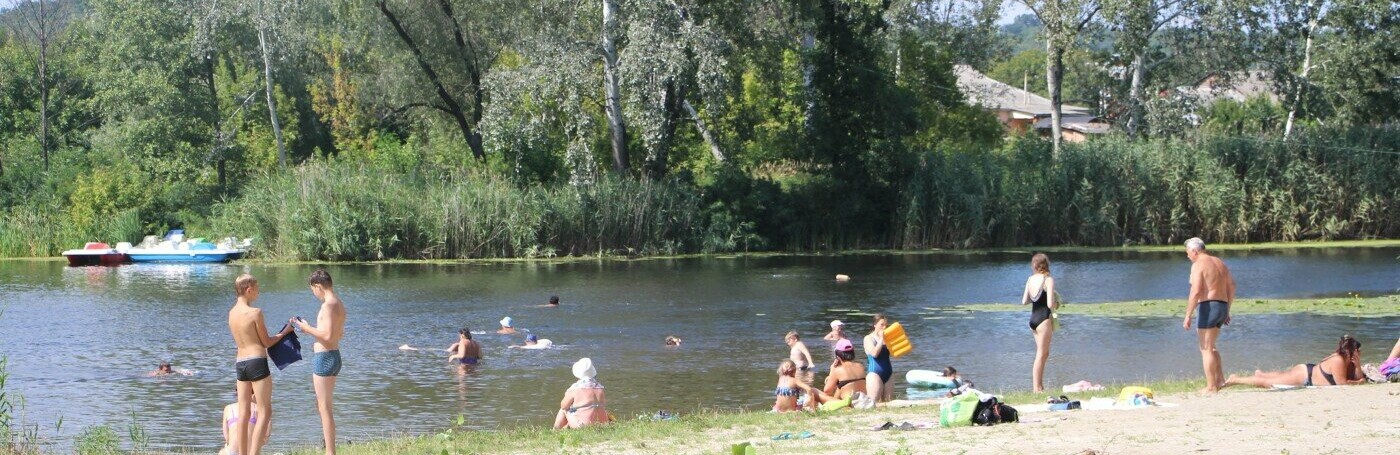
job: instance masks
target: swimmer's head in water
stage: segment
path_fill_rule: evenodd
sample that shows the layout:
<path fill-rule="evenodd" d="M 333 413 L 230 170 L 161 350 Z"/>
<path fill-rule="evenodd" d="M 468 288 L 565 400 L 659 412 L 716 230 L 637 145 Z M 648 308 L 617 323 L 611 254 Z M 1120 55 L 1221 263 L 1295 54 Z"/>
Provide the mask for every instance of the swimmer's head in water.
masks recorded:
<path fill-rule="evenodd" d="M 168 362 L 161 362 L 158 367 L 158 371 L 165 373 L 169 373 L 172 372 L 172 365 Z"/>
<path fill-rule="evenodd" d="M 675 336 L 667 336 L 665 339 L 665 345 L 670 346 L 679 346 L 683 340 Z"/>
<path fill-rule="evenodd" d="M 332 280 L 330 274 L 323 268 L 318 268 L 310 274 L 308 281 L 308 285 L 313 286 L 321 286 L 325 288 L 332 288 Z"/>
<path fill-rule="evenodd" d="M 952 366 L 946 366 L 944 370 L 943 369 L 943 374 L 945 377 L 949 377 L 957 375 L 957 370 Z"/>
<path fill-rule="evenodd" d="M 530 334 L 526 336 L 525 340 L 527 344 L 533 344 L 537 342 L 538 341 L 538 337 L 534 334 Z"/>
<path fill-rule="evenodd" d="M 234 284 L 235 286 L 236 295 L 242 297 L 247 296 L 256 295 L 257 280 L 251 275 L 246 273 L 237 277 Z"/>
<path fill-rule="evenodd" d="M 464 327 L 459 332 L 459 334 L 469 340 L 471 339 L 471 333 L 468 328 Z"/>
<path fill-rule="evenodd" d="M 557 295 L 553 295 L 551 296 L 550 296 L 548 301 L 549 305 L 559 305 L 559 298 Z"/>

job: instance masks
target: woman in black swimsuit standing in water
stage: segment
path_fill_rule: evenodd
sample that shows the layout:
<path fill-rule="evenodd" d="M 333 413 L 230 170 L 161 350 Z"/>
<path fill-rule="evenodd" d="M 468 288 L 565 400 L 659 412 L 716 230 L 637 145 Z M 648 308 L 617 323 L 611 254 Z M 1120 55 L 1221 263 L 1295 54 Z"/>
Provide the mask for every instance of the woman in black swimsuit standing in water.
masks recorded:
<path fill-rule="evenodd" d="M 1225 382 L 1224 387 L 1236 385 L 1249 385 L 1262 388 L 1268 388 L 1276 385 L 1287 386 L 1342 385 L 1361 384 L 1367 382 L 1360 365 L 1360 342 L 1349 335 L 1344 335 L 1340 340 L 1336 351 L 1315 364 L 1298 364 L 1286 371 L 1268 372 L 1256 370 L 1254 375 L 1245 377 L 1231 375 Z"/>
<path fill-rule="evenodd" d="M 1036 344 L 1036 353 L 1032 370 L 1033 392 L 1038 393 L 1043 392 L 1043 383 L 1044 369 L 1048 359 L 1053 331 L 1052 313 L 1059 306 L 1055 298 L 1055 283 L 1050 274 L 1048 257 L 1042 253 L 1037 253 L 1032 257 L 1031 264 L 1034 273 L 1026 281 L 1021 304 L 1032 304 L 1029 326 L 1033 333 Z"/>

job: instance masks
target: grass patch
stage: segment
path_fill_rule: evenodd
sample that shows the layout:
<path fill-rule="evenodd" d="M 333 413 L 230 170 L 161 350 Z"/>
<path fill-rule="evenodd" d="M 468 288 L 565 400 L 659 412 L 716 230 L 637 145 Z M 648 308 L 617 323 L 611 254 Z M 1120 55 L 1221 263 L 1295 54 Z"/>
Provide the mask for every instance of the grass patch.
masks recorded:
<path fill-rule="evenodd" d="M 1239 299 L 1231 305 L 1231 315 L 1271 314 L 1296 314 L 1303 313 L 1332 316 L 1370 317 L 1391 317 L 1400 316 L 1400 294 L 1374 297 L 1362 297 L 1354 296 L 1330 298 L 1298 299 Z M 1089 304 L 1070 304 L 1061 308 L 1060 314 L 1097 317 L 1179 317 L 1184 315 L 1186 304 L 1184 298 Z M 965 304 L 942 310 L 933 310 L 930 314 L 945 311 L 1020 312 L 1026 311 L 1026 306 L 1011 304 Z"/>
<path fill-rule="evenodd" d="M 554 431 L 540 427 L 519 427 L 485 431 L 473 431 L 450 428 L 436 434 L 396 437 L 338 446 L 337 452 L 347 454 L 411 453 L 428 454 L 478 453 L 487 448 L 494 453 L 727 453 L 732 444 L 750 442 L 762 453 L 785 450 L 770 440 L 771 436 L 785 432 L 813 431 L 818 438 L 835 433 L 863 433 L 871 425 L 886 421 L 936 421 L 938 408 L 931 400 L 914 406 L 902 407 L 884 407 L 871 411 L 844 410 L 831 413 L 774 413 L 758 411 L 704 411 L 684 416 L 672 421 L 653 421 L 643 417 L 580 430 Z M 1102 391 L 1065 394 L 1073 399 L 1086 400 L 1096 397 L 1115 397 L 1124 385 L 1148 386 L 1158 394 L 1193 392 L 1204 386 L 1203 380 L 1169 379 L 1109 385 Z M 998 392 L 1003 401 L 1016 405 L 1043 403 L 1047 394 L 1024 391 Z M 848 450 L 852 453 L 871 453 L 873 449 L 864 437 L 848 442 L 820 442 L 825 451 Z M 321 452 L 318 448 L 302 448 L 291 453 L 311 455 Z M 953 439 L 962 436 L 956 429 L 942 434 Z M 898 448 L 886 449 L 886 453 L 902 453 L 902 442 Z M 872 437 L 889 435 L 871 432 Z"/>

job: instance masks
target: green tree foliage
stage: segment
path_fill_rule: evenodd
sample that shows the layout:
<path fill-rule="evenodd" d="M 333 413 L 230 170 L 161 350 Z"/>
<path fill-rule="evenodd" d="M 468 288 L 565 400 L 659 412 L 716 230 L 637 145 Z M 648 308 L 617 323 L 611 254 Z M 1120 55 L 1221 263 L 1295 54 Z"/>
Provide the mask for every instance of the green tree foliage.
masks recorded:
<path fill-rule="evenodd" d="M 0 11 L 0 255 L 47 255 L 92 240 L 129 241 L 173 227 L 187 227 L 205 237 L 255 236 L 265 256 L 308 259 L 444 258 L 1076 243 L 1165 242 L 1203 233 L 1220 241 L 1399 236 L 1394 154 L 1397 104 L 1396 9 L 1377 0 L 1161 1 L 1033 1 L 1038 13 L 998 27 L 1004 4 L 995 0 L 827 0 L 721 1 L 404 0 L 293 2 L 258 0 L 22 0 Z M 1032 91 L 1090 108 L 1135 138 L 1108 137 L 1067 146 L 1056 161 L 1051 146 L 1035 136 L 1009 136 L 991 112 L 967 104 L 952 69 L 960 63 Z M 1241 103 L 1194 98 L 1185 87 L 1209 74 L 1230 74 L 1264 70 L 1282 104 L 1259 98 Z M 40 17 L 44 33 L 24 28 Z"/>

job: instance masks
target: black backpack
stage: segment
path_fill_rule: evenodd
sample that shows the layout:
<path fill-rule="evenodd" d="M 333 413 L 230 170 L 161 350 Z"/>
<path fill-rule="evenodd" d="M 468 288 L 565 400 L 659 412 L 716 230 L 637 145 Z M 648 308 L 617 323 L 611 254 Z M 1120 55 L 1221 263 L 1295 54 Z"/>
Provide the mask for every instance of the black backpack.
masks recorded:
<path fill-rule="evenodd" d="M 1008 422 L 1018 422 L 1018 413 L 1014 408 L 998 401 L 995 397 L 979 402 L 973 414 L 973 423 L 977 425 L 981 425 L 985 426 Z"/>

